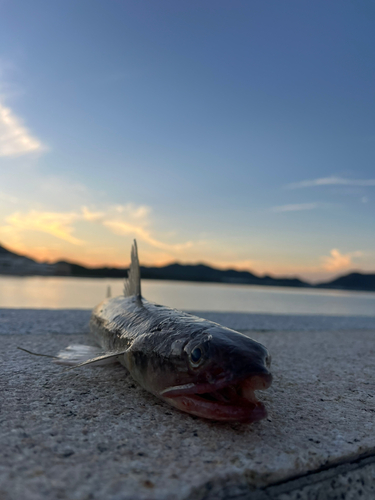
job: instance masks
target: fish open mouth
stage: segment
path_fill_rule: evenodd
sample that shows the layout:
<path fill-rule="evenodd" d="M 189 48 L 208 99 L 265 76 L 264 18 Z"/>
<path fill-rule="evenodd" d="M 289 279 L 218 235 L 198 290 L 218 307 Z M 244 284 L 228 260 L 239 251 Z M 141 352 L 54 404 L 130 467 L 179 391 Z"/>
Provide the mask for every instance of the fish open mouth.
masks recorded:
<path fill-rule="evenodd" d="M 236 421 L 251 422 L 260 420 L 266 417 L 267 413 L 264 405 L 255 397 L 255 390 L 265 390 L 271 385 L 272 379 L 271 374 L 257 374 L 240 381 L 234 382 L 221 381 L 214 384 L 202 383 L 204 384 L 189 384 L 182 386 L 177 386 L 167 389 L 161 394 L 163 398 L 167 399 L 169 403 L 183 411 L 191 413 L 204 418 L 221 421 Z"/>

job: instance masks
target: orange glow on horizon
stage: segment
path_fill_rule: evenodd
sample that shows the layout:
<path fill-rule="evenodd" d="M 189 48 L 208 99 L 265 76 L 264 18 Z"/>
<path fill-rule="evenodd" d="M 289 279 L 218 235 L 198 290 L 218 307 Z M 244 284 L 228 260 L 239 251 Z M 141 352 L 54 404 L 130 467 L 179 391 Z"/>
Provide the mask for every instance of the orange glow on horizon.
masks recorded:
<path fill-rule="evenodd" d="M 81 251 L 79 255 L 75 253 L 68 253 L 63 256 L 61 250 L 56 250 L 49 248 L 27 248 L 23 245 L 14 245 L 10 246 L 6 245 L 6 249 L 19 254 L 31 258 L 40 263 L 54 263 L 60 261 L 66 261 L 89 267 L 116 267 L 123 268 L 129 266 L 130 260 L 126 255 L 124 259 L 114 258 L 110 260 L 106 260 L 101 257 L 87 255 L 83 257 Z M 246 266 L 243 261 L 237 262 L 218 261 L 214 259 L 210 262 L 203 259 L 199 260 L 166 258 L 152 260 L 148 259 L 143 260 L 140 254 L 141 265 L 148 267 L 163 267 L 172 264 L 179 263 L 183 265 L 197 265 L 201 264 L 223 270 L 233 269 L 239 271 L 251 272 L 255 274 L 261 274 L 249 266 Z"/>
<path fill-rule="evenodd" d="M 358 266 L 355 261 L 364 256 L 363 252 L 357 251 L 345 253 L 336 248 L 327 250 L 326 255 L 297 255 L 292 253 L 281 256 L 273 252 L 266 246 L 263 251 L 259 247 L 246 245 L 235 248 L 226 247 L 223 243 L 197 239 L 194 244 L 189 242 L 181 244 L 172 241 L 165 243 L 165 235 L 159 239 L 151 238 L 146 230 L 146 237 L 137 235 L 140 251 L 140 265 L 151 267 L 161 267 L 175 263 L 186 265 L 195 265 L 202 264 L 221 270 L 233 270 L 249 272 L 260 277 L 267 275 L 274 277 L 299 278 L 311 282 L 319 282 L 354 271 L 373 272 L 369 266 Z M 102 228 L 99 224 L 94 230 L 89 226 L 79 226 L 80 244 L 76 244 L 76 240 L 69 241 L 65 238 L 57 237 L 55 227 L 51 234 L 50 227 L 45 231 L 25 228 L 30 217 L 23 218 L 19 216 L 8 219 L 14 224 L 23 224 L 22 228 L 6 226 L 0 227 L 0 243 L 7 249 L 23 256 L 31 258 L 40 263 L 54 263 L 60 261 L 72 262 L 86 267 L 99 268 L 103 267 L 128 268 L 130 260 L 130 247 L 135 233 L 127 235 L 114 233 L 106 230 L 102 233 Z M 145 211 L 126 206 L 116 208 L 136 217 L 144 216 Z M 91 223 L 103 214 L 82 210 L 83 217 Z M 50 222 L 49 215 L 42 213 L 39 220 Z M 63 230 L 69 235 L 73 231 L 68 224 Z M 61 225 L 66 220 L 61 216 Z"/>
<path fill-rule="evenodd" d="M 196 265 L 201 264 L 223 270 L 233 269 L 239 271 L 243 271 L 250 272 L 258 276 L 270 275 L 274 277 L 295 277 L 312 282 L 317 281 L 321 281 L 334 275 L 341 274 L 336 271 L 335 273 L 330 273 L 318 267 L 299 266 L 299 268 L 291 264 L 286 264 L 278 266 L 263 262 L 258 262 L 251 265 L 246 266 L 244 261 L 234 262 L 217 260 L 213 259 L 209 262 L 205 259 L 198 259 L 164 258 L 152 260 L 149 258 L 143 260 L 141 255 L 141 265 L 149 267 L 161 267 L 175 263 L 179 263 L 185 265 Z M 87 267 L 98 268 L 104 267 L 129 268 L 130 259 L 122 252 L 125 258 L 115 257 L 107 260 L 97 255 L 87 255 L 83 256 L 82 253 L 68 252 L 63 255 L 61 249 L 56 249 L 44 247 L 27 248 L 23 245 L 14 245 L 10 246 L 5 244 L 5 248 L 19 254 L 33 259 L 40 263 L 54 263 L 60 261 L 66 261 Z"/>
<path fill-rule="evenodd" d="M 60 252 L 56 252 L 50 249 L 30 249 L 26 250 L 23 246 L 18 247 L 14 246 L 12 248 L 6 247 L 11 251 L 33 259 L 40 263 L 48 263 L 52 264 L 59 261 L 66 261 L 73 262 L 80 265 L 90 267 L 117 267 L 121 268 L 129 266 L 130 259 L 114 259 L 110 261 L 103 260 L 102 258 L 85 256 L 85 257 L 72 255 L 62 256 Z M 244 266 L 242 262 L 228 262 L 216 261 L 208 262 L 204 260 L 191 260 L 175 259 L 171 258 L 167 259 L 159 259 L 143 261 L 140 257 L 141 265 L 148 267 L 162 267 L 173 264 L 178 263 L 182 265 L 204 265 L 223 270 L 233 269 L 239 271 L 254 272 L 252 273 L 257 274 L 252 268 Z"/>

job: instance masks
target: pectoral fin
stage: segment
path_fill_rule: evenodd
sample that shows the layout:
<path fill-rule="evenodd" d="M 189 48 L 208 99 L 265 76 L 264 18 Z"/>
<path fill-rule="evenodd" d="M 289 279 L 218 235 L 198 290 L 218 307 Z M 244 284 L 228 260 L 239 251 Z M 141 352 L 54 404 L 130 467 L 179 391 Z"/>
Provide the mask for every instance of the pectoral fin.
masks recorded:
<path fill-rule="evenodd" d="M 124 354 L 124 352 L 106 352 L 96 347 L 78 344 L 74 344 L 59 352 L 53 362 L 57 364 L 78 367 L 90 364 L 97 366 L 105 365 L 117 362 L 120 355 Z"/>
<path fill-rule="evenodd" d="M 27 353 L 35 356 L 39 356 L 51 358 L 56 359 L 56 356 L 49 355 L 42 353 L 37 353 L 33 352 L 21 347 L 18 347 L 16 348 Z"/>

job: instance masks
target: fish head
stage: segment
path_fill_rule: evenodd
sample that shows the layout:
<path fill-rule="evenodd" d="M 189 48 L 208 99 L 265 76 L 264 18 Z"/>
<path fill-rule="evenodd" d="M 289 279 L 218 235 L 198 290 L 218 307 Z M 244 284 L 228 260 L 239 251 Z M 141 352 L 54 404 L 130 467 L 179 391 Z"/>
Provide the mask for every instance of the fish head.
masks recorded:
<path fill-rule="evenodd" d="M 258 342 L 242 334 L 218 325 L 214 325 L 193 334 L 185 343 L 180 339 L 172 345 L 175 358 L 180 360 L 168 378 L 168 385 L 160 392 L 159 396 L 170 404 L 182 410 L 206 418 L 218 420 L 254 421 L 262 419 L 267 415 L 264 405 L 255 398 L 254 390 L 266 389 L 271 385 L 272 377 L 270 370 L 271 358 L 266 348 Z M 169 356 L 170 361 L 174 356 Z"/>
<path fill-rule="evenodd" d="M 260 343 L 242 334 L 218 325 L 210 328 L 189 341 L 184 347 L 188 363 L 189 372 L 197 376 L 199 380 L 206 381 L 210 383 L 216 383 L 222 380 L 228 381 L 246 378 L 252 375 L 257 375 L 269 377 L 270 357 L 266 348 Z"/>

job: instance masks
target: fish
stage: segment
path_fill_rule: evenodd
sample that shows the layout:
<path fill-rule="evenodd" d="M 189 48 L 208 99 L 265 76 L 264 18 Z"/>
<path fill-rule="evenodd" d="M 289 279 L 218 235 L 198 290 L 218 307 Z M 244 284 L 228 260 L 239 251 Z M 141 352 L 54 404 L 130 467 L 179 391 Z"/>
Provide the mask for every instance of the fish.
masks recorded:
<path fill-rule="evenodd" d="M 238 332 L 211 321 L 165 306 L 148 301 L 141 295 L 141 279 L 137 245 L 135 239 L 131 251 L 131 262 L 123 294 L 114 298 L 107 292 L 107 298 L 93 309 L 90 321 L 90 336 L 99 347 L 78 344 L 69 346 L 58 354 L 54 361 L 59 364 L 75 367 L 90 365 L 101 365 L 120 362 L 141 387 L 166 403 L 184 412 L 210 420 L 223 421 L 256 422 L 267 416 L 266 407 L 256 397 L 254 391 L 268 389 L 272 381 L 270 370 L 271 356 L 262 344 Z"/>

